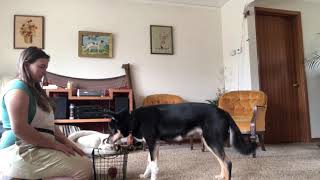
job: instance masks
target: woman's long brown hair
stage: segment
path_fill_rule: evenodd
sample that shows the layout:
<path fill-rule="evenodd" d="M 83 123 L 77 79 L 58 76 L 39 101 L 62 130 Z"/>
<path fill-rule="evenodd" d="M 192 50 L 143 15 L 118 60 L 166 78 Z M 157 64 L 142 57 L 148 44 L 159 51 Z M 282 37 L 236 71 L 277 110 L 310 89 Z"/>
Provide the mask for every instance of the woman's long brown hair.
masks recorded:
<path fill-rule="evenodd" d="M 53 107 L 53 104 L 41 86 L 40 83 L 33 80 L 30 73 L 29 65 L 32 64 L 41 58 L 50 59 L 50 56 L 43 51 L 39 48 L 35 47 L 29 47 L 22 52 L 19 59 L 18 68 L 18 73 L 17 78 L 21 80 L 27 84 L 31 91 L 34 96 L 35 96 L 37 104 L 41 109 L 47 112 L 51 111 Z"/>

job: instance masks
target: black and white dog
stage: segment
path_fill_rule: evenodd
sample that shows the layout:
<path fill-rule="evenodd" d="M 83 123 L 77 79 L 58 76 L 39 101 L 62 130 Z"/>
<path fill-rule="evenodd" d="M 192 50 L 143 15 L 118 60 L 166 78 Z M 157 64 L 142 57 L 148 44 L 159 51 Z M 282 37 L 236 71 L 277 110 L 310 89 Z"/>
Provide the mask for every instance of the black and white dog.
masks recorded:
<path fill-rule="evenodd" d="M 114 121 L 110 124 L 118 129 L 118 133 L 113 137 L 113 141 L 115 141 L 120 137 L 120 133 L 124 136 L 132 135 L 137 138 L 144 138 L 148 146 L 149 151 L 148 164 L 144 173 L 140 175 L 140 178 L 147 178 L 151 176 L 151 180 L 156 180 L 159 169 L 157 163 L 159 152 L 159 146 L 156 142 L 160 140 L 169 141 L 178 139 L 190 135 L 195 132 L 201 133 L 203 141 L 209 151 L 212 152 L 217 159 L 221 167 L 221 174 L 214 177 L 221 179 L 231 180 L 231 175 L 232 163 L 227 157 L 224 150 L 224 142 L 228 139 L 230 131 L 231 143 L 241 154 L 247 155 L 255 152 L 256 148 L 256 143 L 246 142 L 243 138 L 239 129 L 232 118 L 228 113 L 221 109 L 208 104 L 200 103 L 182 103 L 184 104 L 161 105 L 156 105 L 138 108 L 131 113 L 131 115 L 127 112 L 121 112 L 115 115 Z"/>

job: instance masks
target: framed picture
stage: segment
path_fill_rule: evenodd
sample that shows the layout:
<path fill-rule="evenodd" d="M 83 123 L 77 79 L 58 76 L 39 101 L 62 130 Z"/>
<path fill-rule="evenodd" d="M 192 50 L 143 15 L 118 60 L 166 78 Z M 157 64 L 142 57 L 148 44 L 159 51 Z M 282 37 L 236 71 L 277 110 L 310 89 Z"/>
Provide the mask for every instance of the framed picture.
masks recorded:
<path fill-rule="evenodd" d="M 155 25 L 151 25 L 150 28 L 150 34 L 151 50 L 151 54 L 162 54 L 173 55 L 173 37 L 172 26 L 165 26 Z"/>
<path fill-rule="evenodd" d="M 78 53 L 79 57 L 87 57 L 106 58 L 110 58 L 112 57 L 113 41 L 112 33 L 93 32 L 83 31 L 79 31 Z"/>
<path fill-rule="evenodd" d="M 31 46 L 35 46 L 39 48 L 44 49 L 44 18 L 43 16 L 39 16 L 19 15 L 14 15 L 14 49 L 23 49 L 27 48 Z"/>

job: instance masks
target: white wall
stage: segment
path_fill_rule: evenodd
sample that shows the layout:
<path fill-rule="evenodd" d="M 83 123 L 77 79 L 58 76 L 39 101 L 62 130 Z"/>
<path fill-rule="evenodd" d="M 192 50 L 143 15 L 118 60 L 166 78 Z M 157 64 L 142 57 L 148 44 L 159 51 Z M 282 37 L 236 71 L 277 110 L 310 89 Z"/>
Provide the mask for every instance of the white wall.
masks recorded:
<path fill-rule="evenodd" d="M 247 19 L 244 18 L 243 13 L 246 5 L 253 1 L 253 0 L 242 1 L 238 0 L 230 0 L 221 8 L 222 26 L 223 50 L 223 55 L 225 67 L 225 82 L 227 90 L 236 90 L 255 89 L 259 89 L 256 85 L 251 82 L 255 80 L 255 78 L 252 78 L 252 74 L 250 65 L 248 35 L 247 23 Z M 241 54 L 231 55 L 231 52 L 235 50 L 240 48 L 242 50 Z"/>
<path fill-rule="evenodd" d="M 320 7 L 320 3 L 304 2 L 300 0 L 257 0 L 254 2 L 254 6 L 286 10 L 299 11 L 301 12 L 304 44 L 304 52 L 306 58 L 311 56 L 312 52 L 316 50 L 320 50 L 320 35 L 316 34 L 320 32 L 320 25 L 317 21 L 319 17 Z M 307 80 L 309 103 L 310 118 L 311 132 L 311 138 L 320 138 L 320 113 L 319 109 L 320 99 L 319 93 L 320 89 L 320 72 L 312 73 L 307 71 Z M 253 44 L 256 50 L 256 43 L 253 43 Z M 257 60 L 253 58 L 252 61 L 256 62 Z"/>
<path fill-rule="evenodd" d="M 189 101 L 198 101 L 203 102 L 207 99 L 213 98 L 218 87 L 224 87 L 220 9 L 214 8 L 207 8 L 180 6 L 175 6 L 164 4 L 142 3 L 138 1 L 116 0 L 35 0 L 31 1 L 13 0 L 1 0 L 0 13 L 1 26 L 0 31 L 0 64 L 0 75 L 7 74 L 15 74 L 16 60 L 21 50 L 13 49 L 13 18 L 15 14 L 26 15 L 40 15 L 45 17 L 45 51 L 51 55 L 51 62 L 48 70 L 55 73 L 76 77 L 93 78 L 105 78 L 117 76 L 124 74 L 121 64 L 131 62 L 136 96 L 139 104 L 144 96 L 155 93 L 171 93 L 179 95 Z M 78 31 L 93 31 L 114 33 L 114 57 L 110 59 L 80 58 L 77 54 L 78 39 Z M 173 26 L 175 55 L 150 55 L 149 27 L 151 24 Z"/>

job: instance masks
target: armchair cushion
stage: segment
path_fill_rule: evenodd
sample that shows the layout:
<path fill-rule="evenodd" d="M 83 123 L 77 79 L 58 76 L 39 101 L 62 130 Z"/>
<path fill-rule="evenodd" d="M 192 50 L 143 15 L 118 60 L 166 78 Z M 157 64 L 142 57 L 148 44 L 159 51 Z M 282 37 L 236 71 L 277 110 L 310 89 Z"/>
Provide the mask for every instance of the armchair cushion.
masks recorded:
<path fill-rule="evenodd" d="M 160 104 L 175 104 L 182 103 L 183 101 L 183 100 L 180 96 L 169 94 L 154 94 L 146 97 L 143 102 L 143 106 L 155 105 Z"/>

